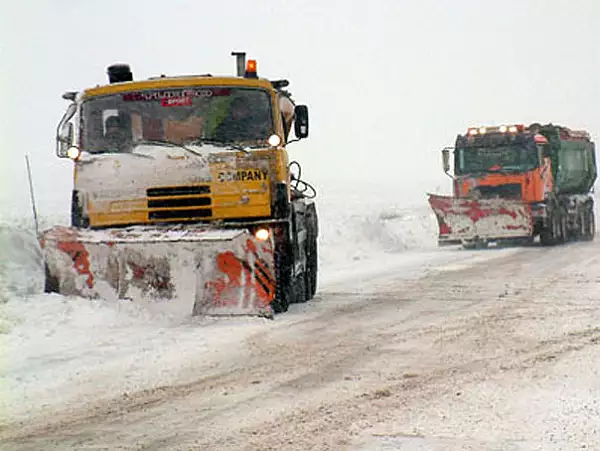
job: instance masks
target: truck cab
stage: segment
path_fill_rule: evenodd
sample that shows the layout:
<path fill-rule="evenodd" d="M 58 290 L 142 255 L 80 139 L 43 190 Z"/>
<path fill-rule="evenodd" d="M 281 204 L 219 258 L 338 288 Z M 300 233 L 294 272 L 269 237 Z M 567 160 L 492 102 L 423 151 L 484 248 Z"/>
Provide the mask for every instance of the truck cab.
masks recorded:
<path fill-rule="evenodd" d="M 551 188 L 552 179 L 548 170 L 550 162 L 547 149 L 548 141 L 542 134 L 524 130 L 523 126 L 504 126 L 506 127 L 469 128 L 467 135 L 458 135 L 454 152 L 454 170 L 455 180 L 453 188 L 455 197 L 497 197 L 511 199 L 522 199 L 531 203 L 543 201 L 547 193 Z"/>

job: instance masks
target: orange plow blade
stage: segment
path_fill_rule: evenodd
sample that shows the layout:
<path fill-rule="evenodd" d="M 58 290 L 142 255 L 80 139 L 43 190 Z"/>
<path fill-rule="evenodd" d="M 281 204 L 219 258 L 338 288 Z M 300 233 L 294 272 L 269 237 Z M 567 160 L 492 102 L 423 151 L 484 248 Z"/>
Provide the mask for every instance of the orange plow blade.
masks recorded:
<path fill-rule="evenodd" d="M 177 228 L 133 227 L 125 229 L 87 230 L 64 227 L 55 227 L 44 232 L 41 240 L 46 266 L 46 286 L 61 294 L 108 299 L 124 299 L 151 304 L 161 304 L 165 310 L 182 311 L 195 315 L 272 315 L 271 303 L 275 294 L 275 269 L 272 237 L 265 241 L 258 241 L 247 229 L 215 229 L 196 227 Z"/>
<path fill-rule="evenodd" d="M 478 199 L 458 198 L 429 194 L 429 203 L 435 214 L 439 225 L 439 244 L 459 244 L 466 241 L 495 241 L 504 239 L 527 238 L 533 235 L 533 218 L 530 205 L 518 200 L 496 198 L 492 199 Z"/>

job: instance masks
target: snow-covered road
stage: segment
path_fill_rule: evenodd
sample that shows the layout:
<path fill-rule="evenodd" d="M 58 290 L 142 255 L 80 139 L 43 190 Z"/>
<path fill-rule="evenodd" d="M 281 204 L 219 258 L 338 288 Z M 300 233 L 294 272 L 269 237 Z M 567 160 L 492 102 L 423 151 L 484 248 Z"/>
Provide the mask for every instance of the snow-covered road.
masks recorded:
<path fill-rule="evenodd" d="M 214 450 L 395 450 L 559 450 L 600 449 L 600 243 L 578 243 L 552 248 L 532 247 L 469 251 L 435 247 L 435 227 L 424 210 L 387 210 L 372 215 L 348 216 L 342 237 L 326 216 L 321 242 L 323 271 L 318 298 L 270 321 L 263 319 L 189 319 L 148 312 L 132 306 L 36 294 L 40 283 L 36 272 L 12 271 L 12 285 L 3 291 L 9 299 L 1 312 L 4 403 L 0 426 L 1 449 Z M 347 240 L 350 229 L 356 243 L 368 235 L 368 244 L 340 248 L 338 240 Z M 20 266 L 35 265 L 35 252 Z"/>

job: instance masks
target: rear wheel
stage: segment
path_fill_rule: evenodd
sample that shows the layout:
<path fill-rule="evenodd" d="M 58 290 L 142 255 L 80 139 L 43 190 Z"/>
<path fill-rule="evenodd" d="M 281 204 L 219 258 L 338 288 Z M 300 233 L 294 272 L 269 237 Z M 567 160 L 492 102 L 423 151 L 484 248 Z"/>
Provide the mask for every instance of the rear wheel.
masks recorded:
<path fill-rule="evenodd" d="M 566 238 L 567 229 L 566 216 L 562 215 L 560 211 L 556 210 L 551 210 L 549 214 L 548 222 L 544 228 L 540 231 L 540 240 L 542 245 L 554 245 L 562 243 Z"/>
<path fill-rule="evenodd" d="M 595 225 L 595 219 L 594 212 L 592 207 L 588 207 L 585 211 L 584 220 L 584 231 L 582 239 L 586 241 L 591 241 L 594 239 L 596 226 Z"/>
<path fill-rule="evenodd" d="M 575 237 L 578 240 L 585 240 L 587 234 L 588 222 L 587 224 L 588 218 L 587 209 L 583 208 L 580 212 L 577 219 L 577 225 Z"/>
<path fill-rule="evenodd" d="M 302 274 L 301 276 L 296 278 L 294 286 L 295 288 L 295 297 L 294 301 L 297 303 L 301 303 L 305 302 L 309 300 L 307 288 L 306 283 L 306 275 Z"/>
<path fill-rule="evenodd" d="M 307 241 L 307 261 L 305 275 L 304 274 L 305 283 L 306 300 L 310 300 L 315 296 L 317 288 L 318 263 L 317 238 L 311 235 Z"/>
<path fill-rule="evenodd" d="M 568 227 L 567 216 L 566 212 L 562 211 L 561 211 L 559 215 L 559 237 L 558 241 L 561 245 L 562 244 L 566 243 L 568 240 Z"/>
<path fill-rule="evenodd" d="M 541 244 L 545 246 L 549 246 L 553 244 L 552 227 L 550 223 L 549 225 L 543 228 L 540 233 L 540 240 Z"/>

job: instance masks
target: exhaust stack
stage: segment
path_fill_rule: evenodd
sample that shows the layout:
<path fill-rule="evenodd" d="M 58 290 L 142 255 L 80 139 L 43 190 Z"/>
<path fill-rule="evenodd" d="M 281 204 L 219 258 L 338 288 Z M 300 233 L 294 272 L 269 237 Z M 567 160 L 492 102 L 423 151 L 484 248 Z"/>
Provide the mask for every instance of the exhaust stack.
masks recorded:
<path fill-rule="evenodd" d="M 240 77 L 244 77 L 246 69 L 246 53 L 244 52 L 231 52 L 231 56 L 235 56 L 236 58 L 236 62 L 237 76 Z"/>

